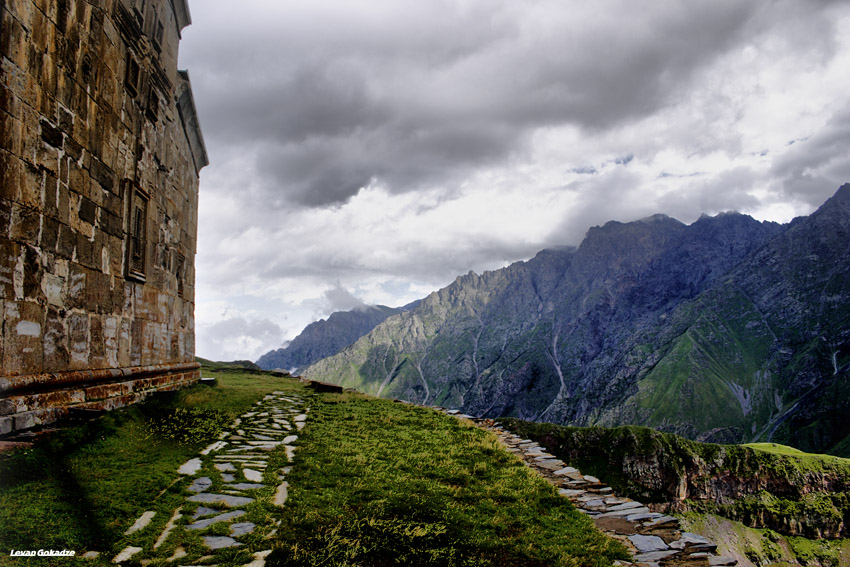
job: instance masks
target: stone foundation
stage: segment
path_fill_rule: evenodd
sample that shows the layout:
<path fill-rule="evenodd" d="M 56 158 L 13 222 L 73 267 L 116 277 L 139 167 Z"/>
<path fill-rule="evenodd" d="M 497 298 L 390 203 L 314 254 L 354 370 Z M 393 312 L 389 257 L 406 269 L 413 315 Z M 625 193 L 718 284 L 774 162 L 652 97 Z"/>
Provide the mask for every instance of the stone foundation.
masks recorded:
<path fill-rule="evenodd" d="M 182 363 L 178 364 L 101 370 L 80 371 L 8 377 L 0 377 L 0 435 L 7 435 L 50 424 L 67 417 L 77 410 L 102 411 L 111 410 L 141 401 L 155 392 L 174 390 L 197 382 L 200 378 L 199 363 Z"/>

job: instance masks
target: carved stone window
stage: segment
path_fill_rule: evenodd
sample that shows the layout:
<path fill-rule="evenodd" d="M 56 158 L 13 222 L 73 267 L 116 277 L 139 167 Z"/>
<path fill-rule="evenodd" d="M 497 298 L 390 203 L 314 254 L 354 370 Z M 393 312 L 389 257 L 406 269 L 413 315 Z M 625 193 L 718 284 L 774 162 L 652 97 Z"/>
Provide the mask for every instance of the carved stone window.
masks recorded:
<path fill-rule="evenodd" d="M 146 114 L 149 119 L 153 122 L 157 122 L 158 116 L 160 99 L 156 89 L 153 85 L 153 81 L 148 81 L 148 88 Z"/>
<path fill-rule="evenodd" d="M 129 51 L 127 54 L 125 80 L 125 86 L 127 90 L 132 96 L 136 96 L 139 92 L 140 78 L 141 73 L 139 65 L 131 53 Z"/>
<path fill-rule="evenodd" d="M 179 297 L 183 297 L 185 288 L 184 282 L 185 280 L 185 256 L 178 253 L 176 259 L 175 273 L 177 281 L 177 292 Z"/>
<path fill-rule="evenodd" d="M 127 277 L 141 281 L 145 281 L 146 275 L 147 247 L 147 221 L 150 195 L 135 183 L 131 183 L 129 187 L 130 193 L 129 219 L 127 249 Z"/>
<path fill-rule="evenodd" d="M 162 43 L 164 32 L 164 26 L 161 20 L 157 16 L 156 18 L 153 30 L 153 44 L 157 51 L 161 51 L 162 47 Z"/>

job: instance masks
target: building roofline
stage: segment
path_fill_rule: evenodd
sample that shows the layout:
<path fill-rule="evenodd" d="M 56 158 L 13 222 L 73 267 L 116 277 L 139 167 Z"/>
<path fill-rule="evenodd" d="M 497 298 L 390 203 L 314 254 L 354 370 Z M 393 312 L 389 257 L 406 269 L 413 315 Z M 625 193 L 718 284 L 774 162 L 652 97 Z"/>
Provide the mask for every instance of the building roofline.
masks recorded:
<path fill-rule="evenodd" d="M 192 23 L 188 4 L 188 0 L 171 0 L 172 7 L 175 13 L 178 31 L 178 35 L 180 35 L 183 29 Z"/>
<path fill-rule="evenodd" d="M 209 164 L 209 161 L 194 101 L 188 70 L 178 70 L 178 74 L 182 82 L 177 99 L 177 107 L 185 133 L 187 137 L 195 166 L 196 172 L 200 172 L 202 168 Z"/>

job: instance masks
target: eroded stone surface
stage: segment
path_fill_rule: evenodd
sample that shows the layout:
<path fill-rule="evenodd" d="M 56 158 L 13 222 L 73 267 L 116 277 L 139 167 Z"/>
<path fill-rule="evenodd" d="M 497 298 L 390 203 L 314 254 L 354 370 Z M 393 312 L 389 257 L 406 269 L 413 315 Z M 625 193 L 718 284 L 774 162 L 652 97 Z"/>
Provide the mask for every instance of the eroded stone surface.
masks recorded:
<path fill-rule="evenodd" d="M 199 506 L 195 513 L 192 515 L 192 519 L 196 519 L 203 516 L 219 513 L 220 510 L 203 506 Z"/>
<path fill-rule="evenodd" d="M 224 536 L 204 536 L 202 539 L 207 547 L 213 550 L 239 546 L 243 545 L 243 544 L 230 537 Z"/>
<path fill-rule="evenodd" d="M 134 555 L 142 551 L 144 549 L 140 547 L 128 546 L 123 549 L 112 561 L 114 563 L 121 563 L 130 559 Z"/>
<path fill-rule="evenodd" d="M 243 468 L 242 472 L 246 480 L 256 482 L 262 482 L 262 473 L 258 471 L 251 469 L 247 468 Z"/>
<path fill-rule="evenodd" d="M 278 506 L 283 506 L 288 497 L 288 482 L 284 481 L 278 487 L 275 494 L 274 499 L 274 504 Z"/>
<path fill-rule="evenodd" d="M 253 498 L 211 493 L 202 493 L 189 497 L 188 500 L 192 502 L 207 503 L 214 503 L 223 504 L 231 507 L 244 506 L 254 501 Z"/>
<path fill-rule="evenodd" d="M 254 523 L 248 522 L 241 522 L 230 525 L 230 533 L 232 537 L 238 537 L 253 532 L 256 526 Z"/>
<path fill-rule="evenodd" d="M 245 510 L 237 510 L 229 512 L 207 519 L 198 521 L 188 525 L 185 529 L 192 530 L 199 530 L 204 529 L 213 524 L 232 520 L 245 514 Z"/>
<path fill-rule="evenodd" d="M 644 553 L 659 551 L 664 551 L 670 549 L 670 548 L 660 537 L 635 534 L 628 536 L 628 538 L 639 552 Z"/>
<path fill-rule="evenodd" d="M 191 492 L 195 492 L 197 493 L 202 492 L 209 488 L 212 484 L 212 480 L 208 477 L 201 477 L 195 479 L 191 485 L 186 489 Z"/>
<path fill-rule="evenodd" d="M 261 483 L 231 483 L 233 484 L 228 484 L 228 488 L 240 491 L 249 490 L 259 489 L 264 487 L 265 485 Z"/>
<path fill-rule="evenodd" d="M 201 458 L 193 458 L 188 461 L 179 467 L 177 473 L 184 475 L 193 475 L 197 473 L 201 468 L 203 464 Z"/>
<path fill-rule="evenodd" d="M 129 535 L 146 527 L 149 525 L 155 515 L 155 511 L 145 511 L 134 523 L 125 533 L 125 535 Z"/>

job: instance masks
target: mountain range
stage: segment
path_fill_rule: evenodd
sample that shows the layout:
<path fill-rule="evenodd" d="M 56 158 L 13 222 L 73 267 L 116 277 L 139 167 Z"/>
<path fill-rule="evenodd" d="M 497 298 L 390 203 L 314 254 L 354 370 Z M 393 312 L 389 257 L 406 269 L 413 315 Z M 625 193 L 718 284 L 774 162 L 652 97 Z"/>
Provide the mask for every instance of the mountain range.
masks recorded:
<path fill-rule="evenodd" d="M 347 311 L 334 312 L 328 318 L 311 323 L 295 338 L 280 348 L 265 353 L 255 362 L 261 369 L 268 370 L 282 369 L 295 372 L 325 357 L 333 355 L 354 342 L 390 316 L 401 313 L 414 307 L 418 301 L 399 308 L 393 308 L 381 305 L 373 306 L 364 306 Z"/>
<path fill-rule="evenodd" d="M 785 224 L 758 221 L 736 212 L 705 216 L 688 226 L 663 214 L 628 223 L 612 222 L 590 229 L 579 246 L 541 251 L 532 259 L 478 275 L 471 271 L 407 310 L 391 315 L 341 350 L 309 365 L 303 375 L 381 396 L 460 409 L 469 414 L 488 417 L 506 416 L 571 425 L 645 425 L 700 440 L 722 442 L 770 440 L 821 453 L 847 446 L 850 433 L 850 235 L 850 184 L 846 184 L 814 213 Z"/>

